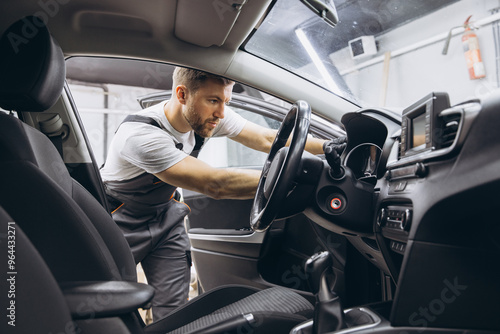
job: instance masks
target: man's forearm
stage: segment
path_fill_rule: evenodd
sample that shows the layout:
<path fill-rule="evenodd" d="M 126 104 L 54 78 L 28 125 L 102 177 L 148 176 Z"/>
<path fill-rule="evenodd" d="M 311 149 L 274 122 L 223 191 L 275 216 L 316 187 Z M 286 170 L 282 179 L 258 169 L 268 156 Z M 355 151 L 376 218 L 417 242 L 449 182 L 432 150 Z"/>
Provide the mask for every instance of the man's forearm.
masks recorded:
<path fill-rule="evenodd" d="M 305 150 L 313 154 L 323 154 L 323 144 L 327 141 L 322 139 L 311 137 L 313 136 L 309 136 L 306 143 Z"/>
<path fill-rule="evenodd" d="M 277 130 L 266 128 L 248 121 L 244 128 L 237 137 L 230 138 L 250 148 L 267 153 L 269 152 L 277 134 Z M 322 147 L 325 140 L 320 139 L 309 136 L 308 137 L 305 149 L 312 154 L 323 154 L 323 150 Z M 291 138 L 288 138 L 287 145 L 289 145 Z"/>
<path fill-rule="evenodd" d="M 218 169 L 210 179 L 206 183 L 204 186 L 203 193 L 215 199 L 251 199 L 255 196 L 255 192 L 260 178 L 261 171 L 253 170 L 230 168 L 223 169 Z"/>
<path fill-rule="evenodd" d="M 322 139 L 312 137 L 310 134 L 307 138 L 306 144 L 305 146 L 305 150 L 311 153 L 316 155 L 319 154 L 323 154 L 323 144 L 327 141 Z M 289 146 L 291 139 L 292 138 L 289 138 L 286 145 Z"/>

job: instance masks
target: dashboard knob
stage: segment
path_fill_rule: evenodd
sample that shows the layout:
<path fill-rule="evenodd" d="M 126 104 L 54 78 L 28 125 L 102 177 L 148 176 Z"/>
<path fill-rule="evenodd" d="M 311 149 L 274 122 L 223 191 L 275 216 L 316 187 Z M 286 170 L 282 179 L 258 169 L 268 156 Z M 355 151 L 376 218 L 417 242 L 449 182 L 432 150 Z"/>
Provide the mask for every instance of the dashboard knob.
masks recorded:
<path fill-rule="evenodd" d="M 401 228 L 408 231 L 411 223 L 412 213 L 410 209 L 405 209 L 404 214 L 402 218 L 401 224 Z"/>
<path fill-rule="evenodd" d="M 377 218 L 377 224 L 380 228 L 385 221 L 386 221 L 387 217 L 387 210 L 385 208 L 381 208 L 383 209 L 380 209 L 379 214 Z"/>

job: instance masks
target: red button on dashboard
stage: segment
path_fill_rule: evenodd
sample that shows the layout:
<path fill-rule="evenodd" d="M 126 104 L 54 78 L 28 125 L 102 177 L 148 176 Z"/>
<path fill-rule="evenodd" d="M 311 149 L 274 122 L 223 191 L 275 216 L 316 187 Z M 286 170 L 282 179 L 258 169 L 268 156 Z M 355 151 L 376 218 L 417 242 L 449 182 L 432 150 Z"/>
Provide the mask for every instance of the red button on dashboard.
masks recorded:
<path fill-rule="evenodd" d="M 331 200 L 330 205 L 332 209 L 337 210 L 341 208 L 342 206 L 342 201 L 338 198 L 336 197 Z"/>

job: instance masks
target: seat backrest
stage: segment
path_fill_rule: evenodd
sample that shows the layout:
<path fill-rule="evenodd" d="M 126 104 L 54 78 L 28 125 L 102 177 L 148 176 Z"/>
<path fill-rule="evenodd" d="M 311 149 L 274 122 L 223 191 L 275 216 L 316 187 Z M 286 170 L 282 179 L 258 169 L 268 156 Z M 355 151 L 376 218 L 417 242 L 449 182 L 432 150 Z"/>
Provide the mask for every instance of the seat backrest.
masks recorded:
<path fill-rule="evenodd" d="M 59 287 L 46 264 L 26 236 L 18 224 L 0 206 L 0 252 L 6 260 L 0 261 L 0 292 L 2 290 L 1 307 L 5 315 L 0 323 L 0 333 L 75 333 L 75 327 L 71 319 L 69 311 L 62 293 Z"/>
<path fill-rule="evenodd" d="M 0 42 L 0 72 L 2 76 L 0 82 L 0 99 L 5 110 L 28 111 L 43 111 L 51 107 L 58 99 L 65 80 L 64 56 L 56 41 L 52 37 L 40 18 L 34 16 L 30 16 L 18 20 L 5 31 Z"/>
<path fill-rule="evenodd" d="M 0 194 L 0 203 L 20 225 L 48 264 L 57 280 L 112 279 L 136 280 L 135 264 L 129 247 L 122 233 L 111 217 L 95 198 L 70 176 L 64 163 L 57 150 L 47 137 L 37 130 L 25 124 L 13 116 L 0 113 L 0 183 L 2 187 Z M 42 111 L 52 106 L 61 94 L 65 77 L 65 65 L 62 51 L 45 27 L 36 17 L 27 17 L 16 22 L 5 32 L 0 40 L 2 51 L 0 58 L 2 78 L 0 85 L 0 107 L 21 112 Z M 37 27 L 37 34 L 28 38 L 22 37 L 23 30 L 28 23 Z M 19 44 L 11 43 L 13 36 L 21 36 L 24 42 Z M 7 86 L 5 82 L 15 82 Z M 26 66 L 32 70 L 26 72 Z"/>
<path fill-rule="evenodd" d="M 54 157 L 53 169 L 46 173 L 39 167 L 29 141 L 24 124 L 12 116 L 0 114 L 0 183 L 2 187 L 0 194 L 0 203 L 23 229 L 48 264 L 58 281 L 77 280 L 122 280 L 122 268 L 118 267 L 116 259 L 129 259 L 128 263 L 122 261 L 122 266 L 135 268 L 128 245 L 123 245 L 123 253 L 112 255 L 110 248 L 120 240 L 125 242 L 123 236 L 110 217 L 99 204 L 94 205 L 92 213 L 92 201 L 97 201 L 69 177 L 67 170 L 61 168 L 62 161 L 56 150 L 42 134 L 39 139 L 42 143 L 46 141 L 46 148 Z M 82 202 L 90 201 L 88 207 L 80 206 L 72 197 L 82 197 L 77 199 Z M 81 207 L 91 210 L 87 213 L 95 220 L 93 222 Z M 114 231 L 113 235 L 101 234 L 99 230 L 109 232 Z M 99 217 L 94 217 L 100 211 L 105 213 Z M 109 240 L 110 246 L 103 239 Z"/>

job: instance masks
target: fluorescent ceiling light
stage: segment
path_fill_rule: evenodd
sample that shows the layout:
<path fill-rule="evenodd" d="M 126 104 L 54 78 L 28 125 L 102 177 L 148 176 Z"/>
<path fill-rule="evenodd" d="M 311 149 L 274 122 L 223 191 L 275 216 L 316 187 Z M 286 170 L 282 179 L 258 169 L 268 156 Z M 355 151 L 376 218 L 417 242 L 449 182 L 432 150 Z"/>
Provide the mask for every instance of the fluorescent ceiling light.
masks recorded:
<path fill-rule="evenodd" d="M 296 35 L 304 48 L 312 60 L 315 66 L 325 81 L 328 88 L 333 92 L 339 95 L 343 95 L 341 91 L 335 82 L 329 74 L 325 66 L 308 39 L 303 30 L 300 28 L 295 30 Z"/>

